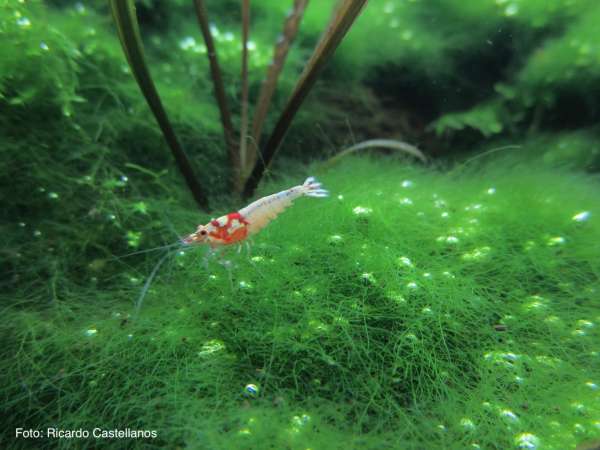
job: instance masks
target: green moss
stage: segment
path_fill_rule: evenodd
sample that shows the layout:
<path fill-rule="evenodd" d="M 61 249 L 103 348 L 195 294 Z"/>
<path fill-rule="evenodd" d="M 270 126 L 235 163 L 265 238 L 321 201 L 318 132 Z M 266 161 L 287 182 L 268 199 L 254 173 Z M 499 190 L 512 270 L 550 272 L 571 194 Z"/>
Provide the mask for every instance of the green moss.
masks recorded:
<path fill-rule="evenodd" d="M 277 448 L 380 448 L 463 448 L 476 443 L 482 448 L 514 448 L 524 432 L 537 436 L 540 450 L 573 448 L 575 443 L 598 435 L 597 390 L 600 361 L 595 345 L 600 318 L 594 305 L 599 287 L 600 260 L 595 244 L 600 236 L 597 186 L 583 176 L 526 166 L 520 169 L 498 162 L 459 174 L 443 175 L 389 161 L 355 159 L 319 176 L 333 194 L 329 199 L 301 199 L 255 238 L 251 257 L 233 252 L 227 255 L 234 265 L 231 273 L 214 261 L 205 271 L 200 248 L 172 256 L 151 287 L 138 319 L 128 318 L 144 275 L 143 263 L 136 266 L 137 285 L 123 281 L 109 289 L 72 288 L 45 306 L 22 308 L 27 292 L 15 297 L 2 316 L 2 406 L 6 427 L 58 425 L 62 428 L 100 426 L 157 429 L 160 437 L 153 442 L 134 441 L 130 445 L 256 448 L 272 445 Z M 185 232 L 204 220 L 172 203 L 170 216 Z M 132 275 L 127 258 L 105 262 Z M 263 188 L 265 194 L 297 181 L 296 177 Z M 246 384 L 258 385 L 258 397 L 244 397 Z M 156 222 L 160 203 L 148 203 L 149 217 Z M 146 276 L 158 257 L 147 257 Z"/>

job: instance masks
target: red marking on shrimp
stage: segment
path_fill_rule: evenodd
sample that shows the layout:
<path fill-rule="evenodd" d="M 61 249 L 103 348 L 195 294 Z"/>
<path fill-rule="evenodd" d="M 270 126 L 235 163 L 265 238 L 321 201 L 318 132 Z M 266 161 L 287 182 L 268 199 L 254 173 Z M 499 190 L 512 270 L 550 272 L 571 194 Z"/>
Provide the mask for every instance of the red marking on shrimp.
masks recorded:
<path fill-rule="evenodd" d="M 213 220 L 210 222 L 216 229 L 210 232 L 209 236 L 219 241 L 225 245 L 236 243 L 246 238 L 248 233 L 246 226 L 249 222 L 240 214 L 237 212 L 226 214 L 226 223 L 221 226 L 222 218 Z M 239 222 L 234 226 L 234 221 Z"/>
<path fill-rule="evenodd" d="M 236 219 L 241 223 L 244 224 L 249 224 L 249 222 L 238 212 L 233 212 L 235 213 L 230 213 L 226 216 L 228 217 L 228 221 L 227 225 L 230 226 L 231 222 Z"/>

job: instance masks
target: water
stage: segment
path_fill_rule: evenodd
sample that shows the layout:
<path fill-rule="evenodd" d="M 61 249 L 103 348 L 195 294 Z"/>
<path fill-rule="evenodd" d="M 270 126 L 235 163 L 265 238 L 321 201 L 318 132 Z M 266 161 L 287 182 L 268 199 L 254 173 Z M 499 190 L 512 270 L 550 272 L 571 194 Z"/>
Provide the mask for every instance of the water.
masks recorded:
<path fill-rule="evenodd" d="M 244 2 L 171 2 L 136 2 L 135 17 L 124 2 L 13 1 L 0 10 L 3 45 L 0 51 L 2 246 L 1 382 L 2 448 L 77 448 L 500 449 L 593 449 L 600 437 L 599 185 L 599 4 L 590 0 L 382 1 L 351 1 L 337 11 L 332 0 L 308 3 L 256 0 L 251 5 L 245 46 Z M 336 13 L 342 28 L 327 25 Z M 333 50 L 312 57 L 315 47 Z"/>

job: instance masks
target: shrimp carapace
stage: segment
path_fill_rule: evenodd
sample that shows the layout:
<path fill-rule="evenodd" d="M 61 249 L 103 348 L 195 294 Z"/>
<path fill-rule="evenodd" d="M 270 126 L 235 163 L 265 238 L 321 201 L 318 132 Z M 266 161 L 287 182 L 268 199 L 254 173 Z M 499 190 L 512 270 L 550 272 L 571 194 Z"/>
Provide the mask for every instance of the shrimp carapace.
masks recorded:
<path fill-rule="evenodd" d="M 235 244 L 258 232 L 274 219 L 297 198 L 302 196 L 317 197 L 328 197 L 328 191 L 322 188 L 320 183 L 313 177 L 309 177 L 303 184 L 259 199 L 237 212 L 231 213 L 212 220 L 207 224 L 198 226 L 197 230 L 181 240 L 186 244 L 195 244 L 206 243 L 213 247 Z"/>

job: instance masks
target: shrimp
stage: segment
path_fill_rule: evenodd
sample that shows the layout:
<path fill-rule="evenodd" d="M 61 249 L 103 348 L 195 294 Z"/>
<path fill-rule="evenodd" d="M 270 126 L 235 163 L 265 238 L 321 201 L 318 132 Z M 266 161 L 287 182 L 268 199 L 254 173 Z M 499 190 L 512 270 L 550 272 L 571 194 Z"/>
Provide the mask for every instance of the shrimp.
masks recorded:
<path fill-rule="evenodd" d="M 285 209 L 291 205 L 295 199 L 302 196 L 315 197 L 327 197 L 329 194 L 314 177 L 309 177 L 303 184 L 262 198 L 250 204 L 237 212 L 230 213 L 212 220 L 207 225 L 199 225 L 196 231 L 181 239 L 179 243 L 166 245 L 149 251 L 168 249 L 166 253 L 155 266 L 145 283 L 135 304 L 135 318 L 139 315 L 143 301 L 158 270 L 165 260 L 179 250 L 181 245 L 206 244 L 210 245 L 210 251 L 204 262 L 208 268 L 208 258 L 216 253 L 217 248 L 235 244 L 240 244 L 249 237 L 257 233 L 265 227 Z M 233 283 L 230 261 L 223 261 L 220 263 L 227 268 L 232 289 Z M 145 253 L 146 251 L 131 254 Z"/>
<path fill-rule="evenodd" d="M 205 225 L 199 225 L 196 231 L 181 239 L 184 244 L 207 244 L 213 249 L 224 246 L 240 243 L 249 237 L 257 233 L 278 216 L 281 212 L 292 204 L 294 200 L 301 196 L 316 197 L 327 197 L 329 194 L 327 190 L 321 188 L 321 184 L 313 177 L 309 177 L 303 184 L 259 199 L 237 212 L 230 213 L 212 220 Z"/>

